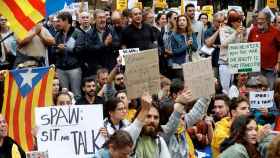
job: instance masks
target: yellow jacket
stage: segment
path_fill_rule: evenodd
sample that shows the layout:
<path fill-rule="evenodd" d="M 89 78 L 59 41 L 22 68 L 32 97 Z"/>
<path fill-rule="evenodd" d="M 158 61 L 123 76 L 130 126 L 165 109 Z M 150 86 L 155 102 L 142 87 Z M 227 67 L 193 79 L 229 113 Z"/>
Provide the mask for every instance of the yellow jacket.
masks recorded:
<path fill-rule="evenodd" d="M 227 138 L 229 138 L 230 134 L 231 118 L 232 117 L 226 117 L 222 119 L 215 124 L 215 127 L 211 144 L 212 152 L 213 153 L 212 156 L 213 158 L 217 158 L 219 156 L 220 152 L 220 146 L 223 141 Z"/>

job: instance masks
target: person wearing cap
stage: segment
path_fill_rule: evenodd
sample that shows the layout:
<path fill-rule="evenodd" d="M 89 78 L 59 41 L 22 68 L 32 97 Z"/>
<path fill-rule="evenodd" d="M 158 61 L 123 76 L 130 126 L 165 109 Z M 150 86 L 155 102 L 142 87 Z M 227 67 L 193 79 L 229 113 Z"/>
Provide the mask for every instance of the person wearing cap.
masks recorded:
<path fill-rule="evenodd" d="M 258 124 L 263 125 L 268 124 L 272 124 L 274 123 L 277 112 L 276 104 L 274 103 L 273 102 L 273 107 L 269 108 L 268 108 L 264 106 L 258 109 L 254 108 L 250 109 L 251 113 L 254 114 L 255 117 Z M 262 75 L 258 75 L 260 76 L 252 76 L 248 81 L 247 83 L 248 97 L 250 92 L 261 92 L 268 91 L 269 89 L 269 85 L 268 81 L 266 77 Z"/>

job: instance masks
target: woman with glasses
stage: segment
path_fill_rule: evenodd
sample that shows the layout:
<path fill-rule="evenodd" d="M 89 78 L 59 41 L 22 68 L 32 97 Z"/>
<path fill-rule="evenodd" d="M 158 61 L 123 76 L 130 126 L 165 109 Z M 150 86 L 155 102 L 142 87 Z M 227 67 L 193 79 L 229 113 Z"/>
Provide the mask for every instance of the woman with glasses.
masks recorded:
<path fill-rule="evenodd" d="M 104 108 L 106 117 L 104 120 L 104 127 L 100 129 L 101 134 L 107 139 L 112 135 L 114 134 L 116 130 L 119 130 L 126 127 L 130 124 L 128 120 L 124 119 L 127 114 L 128 110 L 123 101 L 117 98 L 113 98 L 111 99 L 110 99 L 105 103 Z"/>

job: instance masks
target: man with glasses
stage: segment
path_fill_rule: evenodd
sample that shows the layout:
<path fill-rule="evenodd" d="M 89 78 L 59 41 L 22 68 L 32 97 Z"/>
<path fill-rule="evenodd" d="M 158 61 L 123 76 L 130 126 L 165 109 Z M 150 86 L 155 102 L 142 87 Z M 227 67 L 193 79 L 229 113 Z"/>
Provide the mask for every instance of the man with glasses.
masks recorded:
<path fill-rule="evenodd" d="M 272 88 L 276 77 L 276 72 L 280 72 L 280 51 L 279 47 L 280 43 L 280 33 L 277 29 L 270 25 L 271 21 L 271 16 L 270 14 L 266 12 L 261 11 L 258 13 L 257 20 L 257 25 L 253 27 L 249 34 L 248 41 L 251 42 L 260 42 L 261 44 L 261 51 L 260 55 L 261 59 L 261 74 L 268 78 L 270 88 Z"/>
<path fill-rule="evenodd" d="M 215 73 L 215 75 L 218 79 L 218 69 L 219 65 L 218 64 L 220 48 L 221 42 L 220 43 L 219 29 L 224 23 L 225 17 L 223 13 L 219 12 L 215 14 L 214 13 L 213 20 L 213 25 L 209 28 L 206 30 L 205 35 L 205 42 L 208 48 L 209 47 L 213 47 L 214 49 L 213 53 L 212 54 L 212 66 Z"/>

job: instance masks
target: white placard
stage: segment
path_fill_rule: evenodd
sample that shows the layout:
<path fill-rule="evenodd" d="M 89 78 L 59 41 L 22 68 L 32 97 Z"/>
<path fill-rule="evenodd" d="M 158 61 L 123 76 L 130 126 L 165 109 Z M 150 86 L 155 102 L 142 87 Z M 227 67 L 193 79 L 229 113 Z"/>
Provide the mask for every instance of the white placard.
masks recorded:
<path fill-rule="evenodd" d="M 252 42 L 248 43 L 243 43 L 229 44 L 228 49 L 228 55 L 229 67 L 232 74 L 241 73 L 260 72 L 261 59 L 260 54 L 260 42 Z"/>
<path fill-rule="evenodd" d="M 41 151 L 48 151 L 49 158 L 60 158 L 64 157 L 71 158 L 84 158 L 93 157 L 104 142 L 103 137 L 99 134 L 99 130 L 103 125 L 103 109 L 102 105 L 73 105 L 71 106 L 56 106 L 44 107 L 36 108 L 35 119 L 38 130 L 37 136 L 38 150 Z"/>
<path fill-rule="evenodd" d="M 263 92 L 251 92 L 249 93 L 250 107 L 253 108 L 258 108 L 256 109 L 264 107 L 268 108 L 273 107 L 274 93 L 274 91 L 265 91 Z"/>
<path fill-rule="evenodd" d="M 119 50 L 119 54 L 121 58 L 121 63 L 124 67 L 125 64 L 125 60 L 124 57 L 126 54 L 130 54 L 139 53 L 140 51 L 140 49 L 138 48 L 128 48 L 130 49 L 125 49 Z"/>

